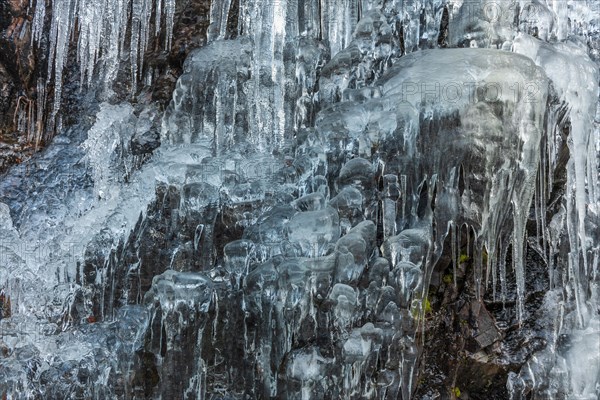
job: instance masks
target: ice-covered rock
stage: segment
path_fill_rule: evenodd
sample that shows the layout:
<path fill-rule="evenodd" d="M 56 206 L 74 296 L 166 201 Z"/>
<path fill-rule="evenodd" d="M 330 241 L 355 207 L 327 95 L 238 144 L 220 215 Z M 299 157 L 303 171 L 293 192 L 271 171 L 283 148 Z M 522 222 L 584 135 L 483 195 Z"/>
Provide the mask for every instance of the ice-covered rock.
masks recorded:
<path fill-rule="evenodd" d="M 64 138 L 37 159 L 32 173 L 23 165 L 0 183 L 9 210 L 0 203 L 0 283 L 12 300 L 12 317 L 1 319 L 0 393 L 53 397 L 68 392 L 83 398 L 412 398 L 420 387 L 431 391 L 424 398 L 457 396 L 459 380 L 465 397 L 489 383 L 469 384 L 468 378 L 487 367 L 484 376 L 511 376 L 500 397 L 594 398 L 597 394 L 599 358 L 587 350 L 598 336 L 598 194 L 597 67 L 587 53 L 596 47 L 571 36 L 596 27 L 592 1 L 315 1 L 215 1 L 211 3 L 208 45 L 190 53 L 158 133 L 159 115 L 155 106 L 102 103 L 90 128 Z M 102 15 L 99 3 L 54 1 L 51 40 L 54 73 L 62 73 L 68 34 L 78 28 L 79 58 L 85 81 L 100 69 L 110 77 L 131 39 L 129 62 L 135 83 L 148 37 L 166 23 L 168 47 L 175 2 L 105 1 Z M 549 270 L 549 283 L 536 280 L 532 253 L 525 251 L 525 239 Z M 45 18 L 42 6 L 35 18 L 34 40 L 39 40 Z M 444 347 L 435 366 L 425 346 Z M 452 369 L 456 359 L 469 360 L 469 371 Z M 60 81 L 55 79 L 55 94 L 60 97 Z M 429 372 L 437 382 L 423 382 Z M 120 6 L 131 4 L 131 15 Z M 73 250 L 74 239 L 84 242 Z"/>

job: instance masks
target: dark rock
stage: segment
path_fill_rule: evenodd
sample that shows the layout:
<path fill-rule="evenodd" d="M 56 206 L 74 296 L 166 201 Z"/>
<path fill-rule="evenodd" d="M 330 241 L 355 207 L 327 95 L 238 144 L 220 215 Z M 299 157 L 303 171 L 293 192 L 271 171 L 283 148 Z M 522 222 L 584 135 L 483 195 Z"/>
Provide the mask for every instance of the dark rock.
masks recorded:
<path fill-rule="evenodd" d="M 472 326 L 472 336 L 478 344 L 479 349 L 485 348 L 502 338 L 502 335 L 496 327 L 495 322 L 491 314 L 486 309 L 483 303 L 475 300 L 464 306 L 458 314 L 461 320 L 469 322 Z"/>
<path fill-rule="evenodd" d="M 34 79 L 37 69 L 41 70 L 42 66 L 37 64 L 37 59 L 31 41 L 31 25 L 30 21 L 33 10 L 28 7 L 30 1 L 3 1 L 0 5 L 0 173 L 12 165 L 20 162 L 31 155 L 31 145 L 37 138 L 32 137 L 33 132 L 37 132 L 34 119 L 36 94 Z"/>
<path fill-rule="evenodd" d="M 149 131 L 134 134 L 131 140 L 130 147 L 133 155 L 141 155 L 151 153 L 160 146 L 160 133 L 156 130 L 149 130 Z"/>

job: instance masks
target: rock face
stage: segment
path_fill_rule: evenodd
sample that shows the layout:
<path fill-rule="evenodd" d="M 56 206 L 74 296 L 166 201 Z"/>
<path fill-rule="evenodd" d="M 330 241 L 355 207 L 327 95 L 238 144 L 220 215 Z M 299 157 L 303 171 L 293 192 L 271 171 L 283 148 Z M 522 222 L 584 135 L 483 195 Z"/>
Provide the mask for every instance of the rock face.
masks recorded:
<path fill-rule="evenodd" d="M 41 11 L 16 0 L 0 4 L 0 40 L 1 138 L 10 170 L 0 181 L 0 273 L 1 288 L 0 395 L 18 398 L 54 398 L 70 392 L 74 398 L 291 399 L 590 399 L 598 396 L 600 357 L 587 351 L 600 333 L 598 279 L 598 133 L 594 114 L 598 99 L 597 43 L 582 44 L 580 38 L 599 25 L 589 17 L 592 1 L 563 5 L 438 1 L 272 1 L 187 0 L 104 2 L 106 11 L 95 15 L 99 3 L 56 0 Z M 28 160 L 23 149 L 46 148 Z M 33 110 L 42 111 L 42 118 L 29 120 Z"/>
<path fill-rule="evenodd" d="M 30 155 L 30 142 L 33 138 L 29 136 L 35 131 L 35 127 L 31 125 L 35 114 L 36 94 L 36 66 L 37 60 L 31 42 L 31 29 L 30 18 L 27 14 L 28 10 L 28 2 L 16 1 L 5 1 L 0 6 L 0 168 L 0 172 L 4 171 L 11 165 Z"/>

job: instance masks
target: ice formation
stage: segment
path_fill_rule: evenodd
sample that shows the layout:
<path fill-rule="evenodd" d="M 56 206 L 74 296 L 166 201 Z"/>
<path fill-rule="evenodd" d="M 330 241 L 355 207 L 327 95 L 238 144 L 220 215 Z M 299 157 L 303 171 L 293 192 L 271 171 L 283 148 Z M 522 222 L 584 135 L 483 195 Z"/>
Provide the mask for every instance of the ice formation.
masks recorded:
<path fill-rule="evenodd" d="M 47 80 L 43 86 L 53 85 L 54 99 L 41 99 L 38 115 L 43 118 L 46 102 L 53 104 L 49 129 L 54 129 L 53 125 L 61 107 L 63 78 L 71 44 L 75 36 L 77 60 L 80 70 L 80 85 L 91 87 L 94 79 L 106 82 L 107 86 L 103 90 L 112 90 L 111 83 L 117 79 L 116 75 L 123 60 L 128 59 L 131 78 L 132 92 L 135 93 L 143 68 L 144 55 L 152 35 L 159 35 L 164 26 L 165 48 L 170 49 L 175 9 L 175 0 L 56 0 L 52 1 L 36 0 L 32 31 L 32 40 L 39 45 L 43 35 L 48 35 L 49 47 Z M 37 122 L 43 125 L 43 119 Z"/>
<path fill-rule="evenodd" d="M 16 398 L 54 397 L 54 385 L 82 398 L 412 398 L 418 390 L 430 285 L 447 267 L 454 271 L 444 284 L 457 286 L 458 269 L 467 259 L 473 270 L 474 303 L 461 306 L 459 313 L 480 318 L 474 340 L 481 349 L 488 348 L 529 319 L 538 319 L 544 345 L 531 351 L 520 370 L 508 373 L 507 392 L 512 399 L 594 399 L 600 395 L 600 276 L 600 201 L 599 56 L 586 38 L 598 37 L 598 4 L 591 0 L 502 1 L 252 0 L 238 2 L 236 38 L 229 38 L 232 0 L 212 1 L 207 45 L 190 53 L 165 114 L 148 105 L 141 113 L 130 103 L 101 103 L 92 127 L 65 132 L 38 159 L 31 186 L 18 182 L 30 172 L 22 165 L 0 181 L 1 254 L 0 280 L 12 301 L 13 316 L 1 320 L 0 392 Z M 148 40 L 165 19 L 167 48 L 173 27 L 175 1 L 60 1 L 36 7 L 34 41 L 44 33 L 45 13 L 52 12 L 50 68 L 55 80 L 54 113 L 58 110 L 63 63 L 74 31 L 82 80 L 89 83 L 99 69 L 110 85 L 128 48 L 133 83 L 138 81 Z M 550 283 L 541 300 L 530 297 L 527 256 L 530 251 L 540 255 Z M 502 331 L 482 305 L 486 296 L 506 310 L 512 325 Z M 509 364 L 520 356 L 501 354 L 497 362 Z M 159 129 L 162 146 L 152 145 Z"/>

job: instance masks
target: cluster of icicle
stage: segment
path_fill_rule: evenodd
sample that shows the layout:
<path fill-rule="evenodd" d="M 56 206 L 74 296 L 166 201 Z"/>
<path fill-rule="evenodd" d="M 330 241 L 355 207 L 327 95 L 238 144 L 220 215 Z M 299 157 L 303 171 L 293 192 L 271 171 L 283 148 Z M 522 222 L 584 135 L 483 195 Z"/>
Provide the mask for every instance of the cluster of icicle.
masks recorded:
<path fill-rule="evenodd" d="M 70 46 L 76 46 L 77 61 L 80 68 L 80 85 L 90 87 L 94 79 L 104 83 L 104 88 L 109 90 L 119 70 L 119 63 L 128 57 L 131 71 L 131 91 L 135 93 L 143 69 L 144 55 L 152 35 L 160 36 L 164 26 L 165 48 L 170 50 L 175 9 L 175 0 L 37 0 L 33 22 L 32 37 L 33 43 L 40 43 L 43 35 L 48 34 L 49 46 L 47 80 L 38 84 L 38 120 L 44 117 L 46 105 L 46 85 L 54 84 L 53 108 L 49 116 L 48 128 L 52 129 L 59 115 L 63 84 L 63 73 L 67 62 Z M 50 27 L 46 26 L 47 13 L 51 13 Z"/>
<path fill-rule="evenodd" d="M 387 14 L 391 11 L 401 26 L 406 53 L 428 46 L 421 46 L 422 41 L 431 41 L 431 33 L 437 35 L 444 5 L 449 8 L 449 47 L 483 47 L 507 50 L 526 55 L 545 71 L 566 111 L 566 115 L 554 109 L 549 110 L 547 131 L 537 168 L 539 175 L 533 194 L 516 209 L 514 232 L 511 239 L 490 248 L 490 240 L 478 245 L 481 260 L 484 248 L 489 252 L 486 279 L 492 278 L 494 291 L 498 274 L 502 289 L 501 298 L 506 298 L 507 271 L 504 261 L 509 246 L 513 249 L 512 262 L 516 277 L 518 313 L 521 320 L 527 296 L 525 283 L 524 240 L 529 205 L 533 200 L 540 244 L 538 249 L 547 263 L 551 289 L 564 289 L 566 301 L 574 306 L 577 323 L 563 330 L 568 334 L 571 330 L 590 333 L 599 322 L 593 311 L 600 302 L 598 286 L 600 257 L 598 229 L 600 209 L 600 185 L 598 180 L 600 145 L 600 133 L 598 129 L 598 83 L 597 66 L 587 55 L 587 48 L 575 37 L 584 36 L 599 25 L 598 7 L 594 1 L 551 0 L 536 2 L 517 0 L 513 2 L 444 0 L 416 1 L 323 0 L 291 1 L 280 0 L 266 4 L 255 1 L 240 2 L 238 33 L 252 38 L 254 58 L 249 62 L 256 87 L 252 113 L 258 120 L 251 124 L 250 135 L 259 135 L 257 142 L 281 143 L 293 122 L 282 101 L 292 93 L 282 85 L 261 88 L 260 73 L 268 72 L 274 83 L 288 74 L 284 60 L 284 47 L 301 36 L 326 42 L 331 58 L 349 46 L 358 23 L 369 9 L 380 8 Z M 569 151 L 564 202 L 552 219 L 547 221 L 549 199 L 552 193 L 553 173 L 558 166 L 559 149 L 564 139 Z M 209 42 L 226 38 L 231 0 L 217 0 L 212 3 Z M 325 91 L 322 85 L 318 94 L 313 93 L 312 104 L 325 100 Z M 573 387 L 582 371 L 572 363 Z M 561 138 L 559 130 L 564 128 L 567 119 L 569 127 L 568 138 Z M 567 237 L 568 251 L 560 249 Z M 579 393 L 589 393 L 587 386 Z M 576 341 L 578 333 L 571 332 Z"/>
<path fill-rule="evenodd" d="M 250 102 L 244 107 L 248 122 L 247 137 L 258 147 L 266 150 L 272 147 L 279 147 L 291 139 L 291 133 L 305 125 L 308 114 L 295 119 L 294 114 L 301 115 L 301 109 L 311 109 L 314 117 L 317 105 L 325 100 L 316 93 L 318 89 L 316 72 L 326 61 L 349 47 L 353 41 L 357 25 L 370 12 L 380 10 L 395 20 L 395 24 L 388 29 L 388 38 L 395 35 L 403 36 L 403 44 L 408 51 L 417 50 L 423 42 L 433 46 L 442 17 L 444 0 L 389 1 L 375 0 L 282 0 L 268 1 L 254 0 L 238 1 L 238 7 L 232 7 L 232 0 L 216 0 L 211 2 L 208 42 L 217 44 L 213 60 L 216 66 L 210 81 L 223 80 L 223 84 L 214 84 L 219 88 L 225 88 L 229 83 L 230 77 L 219 78 L 223 73 L 222 63 L 231 61 L 232 57 L 220 57 L 217 50 L 222 46 L 229 48 L 235 45 L 222 44 L 228 36 L 244 36 L 250 44 L 247 50 L 250 55 L 248 62 L 249 82 L 244 83 L 252 93 Z M 239 99 L 235 85 L 231 89 L 234 95 L 221 96 L 215 93 L 216 108 L 231 113 L 232 108 L 223 104 Z M 227 135 L 226 129 L 218 125 L 210 126 L 205 121 L 201 124 L 192 124 L 191 129 L 197 131 L 214 131 L 219 143 L 222 136 Z M 179 121 L 167 126 L 169 140 L 173 141 L 173 136 L 182 136 Z M 390 53 L 396 51 L 386 43 L 377 46 L 372 52 Z M 317 65 L 306 65 L 313 51 L 323 55 Z M 231 33 L 233 20 L 238 22 Z M 359 51 L 354 45 L 354 55 Z"/>

